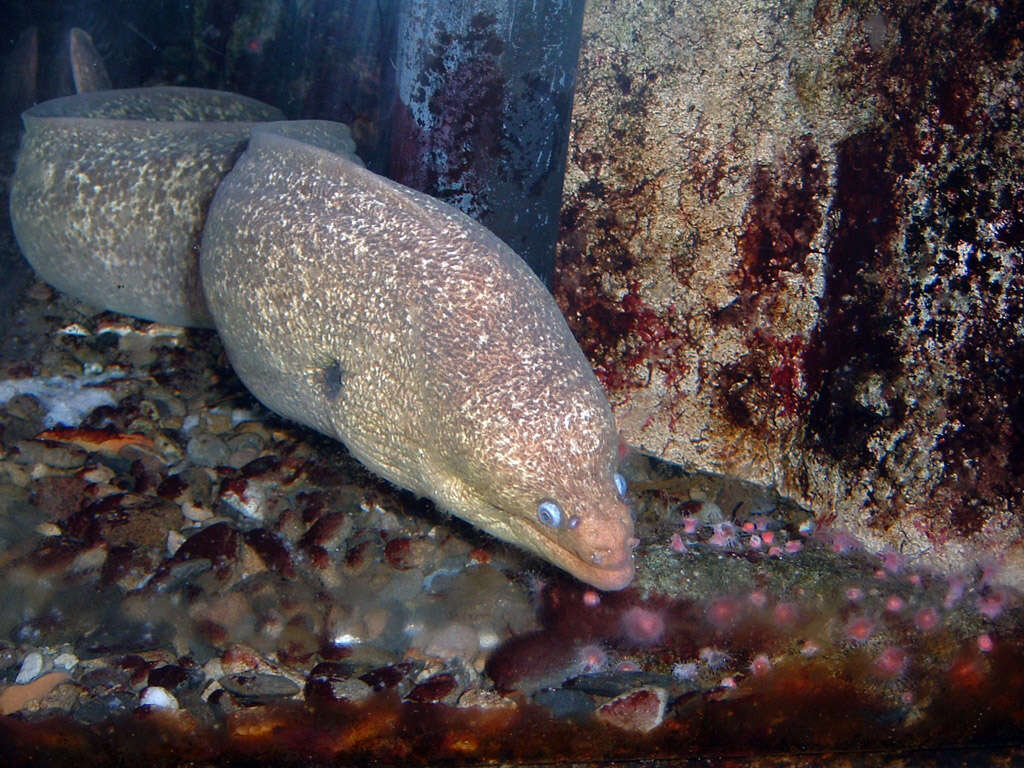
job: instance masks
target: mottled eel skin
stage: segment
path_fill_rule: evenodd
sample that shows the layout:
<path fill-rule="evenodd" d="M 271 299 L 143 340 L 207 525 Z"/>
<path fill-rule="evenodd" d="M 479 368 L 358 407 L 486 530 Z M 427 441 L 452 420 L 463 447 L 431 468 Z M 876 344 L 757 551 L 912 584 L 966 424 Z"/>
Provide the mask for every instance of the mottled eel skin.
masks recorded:
<path fill-rule="evenodd" d="M 618 438 L 607 399 L 553 299 L 524 262 L 493 234 L 454 208 L 371 173 L 342 156 L 281 136 L 270 129 L 255 129 L 246 151 L 216 192 L 203 233 L 200 266 L 207 301 L 234 368 L 247 387 L 272 410 L 343 441 L 355 456 L 382 476 L 423 496 L 501 539 L 514 542 L 601 589 L 618 590 L 632 581 L 636 540 L 621 478 L 617 476 Z"/>
<path fill-rule="evenodd" d="M 276 110 L 228 93 L 164 87 L 92 93 L 48 102 L 29 110 L 11 194 L 11 217 L 21 249 L 40 275 L 64 291 L 107 308 L 165 322 L 217 327 L 240 379 L 268 408 L 344 442 L 353 454 L 380 475 L 419 494 L 499 538 L 518 544 L 600 589 L 622 589 L 634 577 L 634 526 L 617 466 L 618 436 L 605 394 L 549 293 L 520 258 L 494 235 L 452 207 L 366 171 L 344 149 L 350 141 L 346 127 L 326 122 L 277 122 Z"/>

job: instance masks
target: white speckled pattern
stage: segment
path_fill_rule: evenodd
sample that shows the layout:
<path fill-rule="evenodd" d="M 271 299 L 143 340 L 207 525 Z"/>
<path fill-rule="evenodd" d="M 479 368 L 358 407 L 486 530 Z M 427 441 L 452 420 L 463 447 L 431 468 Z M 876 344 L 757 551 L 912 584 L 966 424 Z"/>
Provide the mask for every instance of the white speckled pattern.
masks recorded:
<path fill-rule="evenodd" d="M 245 147 L 253 125 L 284 118 L 274 107 L 236 94 L 193 88 L 160 87 L 91 92 L 45 102 L 24 113 L 25 130 L 12 183 L 10 211 L 19 245 L 36 272 L 51 285 L 92 304 L 167 324 L 213 327 L 199 284 L 198 243 L 209 204 L 217 187 Z M 274 122 L 279 131 L 325 147 L 350 151 L 354 148 L 346 125 L 321 121 Z"/>
<path fill-rule="evenodd" d="M 632 581 L 634 540 L 631 512 L 616 490 L 617 434 L 605 395 L 549 293 L 521 259 L 491 233 L 452 207 L 371 173 L 343 157 L 257 127 L 247 149 L 216 193 L 202 238 L 201 273 L 207 301 L 237 373 L 252 392 L 273 410 L 342 440 L 357 457 L 385 478 L 416 492 L 500 538 L 517 543 L 601 589 L 620 589 Z M 562 526 L 552 529 L 537 520 L 537 504 L 553 498 L 564 511 Z"/>
<path fill-rule="evenodd" d="M 43 280 L 94 305 L 167 323 L 217 327 L 240 378 L 269 408 L 343 441 L 355 456 L 384 477 L 423 496 L 498 537 L 518 544 L 599 588 L 620 589 L 633 579 L 634 525 L 614 478 L 619 443 L 608 400 L 549 293 L 521 259 L 494 235 L 452 207 L 371 173 L 359 165 L 346 125 L 320 121 L 261 122 L 280 117 L 275 109 L 234 94 L 181 88 L 147 88 L 84 94 L 41 104 L 25 113 L 26 130 L 12 187 L 11 213 L 20 246 Z"/>

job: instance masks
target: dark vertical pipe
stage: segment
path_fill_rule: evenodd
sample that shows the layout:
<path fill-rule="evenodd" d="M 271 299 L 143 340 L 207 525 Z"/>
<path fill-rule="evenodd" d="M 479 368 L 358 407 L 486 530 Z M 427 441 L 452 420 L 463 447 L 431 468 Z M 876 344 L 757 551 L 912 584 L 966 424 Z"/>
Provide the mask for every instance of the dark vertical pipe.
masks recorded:
<path fill-rule="evenodd" d="M 394 97 L 391 125 L 389 176 L 455 205 L 491 229 L 523 257 L 546 283 L 551 280 L 584 5 L 583 0 L 455 0 L 441 4 L 433 0 L 401 0 L 393 61 Z"/>
<path fill-rule="evenodd" d="M 308 84 L 303 103 L 290 116 L 336 120 L 348 124 L 352 130 L 359 155 L 371 170 L 384 174 L 388 173 L 389 126 L 388 122 L 393 95 L 386 90 L 391 87 L 394 55 L 395 27 L 402 0 L 313 0 L 313 10 L 302 30 L 303 41 L 291 46 L 283 46 L 283 53 L 292 61 L 299 60 L 305 72 L 300 81 Z M 268 100 L 281 107 L 281 101 Z M 286 80 L 280 86 L 289 87 Z"/>

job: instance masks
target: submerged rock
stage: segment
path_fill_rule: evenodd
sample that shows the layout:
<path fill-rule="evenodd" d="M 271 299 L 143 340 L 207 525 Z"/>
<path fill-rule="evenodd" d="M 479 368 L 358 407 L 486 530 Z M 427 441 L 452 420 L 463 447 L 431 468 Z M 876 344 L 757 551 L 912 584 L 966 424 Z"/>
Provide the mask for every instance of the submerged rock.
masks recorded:
<path fill-rule="evenodd" d="M 645 4 L 625 12 L 615 3 L 588 4 L 566 184 L 558 299 L 607 389 L 625 438 L 643 450 L 687 466 L 772 486 L 834 526 L 848 529 L 871 546 L 919 556 L 951 572 L 981 559 L 998 561 L 1006 581 L 1024 583 L 1024 523 L 1018 514 L 1023 489 L 1024 279 L 1020 256 L 1024 226 L 1024 178 L 1018 88 L 1024 69 L 1017 40 L 1020 10 L 993 1 L 938 8 L 923 2 L 874 6 L 788 2 L 767 13 L 761 4 L 732 0 L 722 3 Z"/>

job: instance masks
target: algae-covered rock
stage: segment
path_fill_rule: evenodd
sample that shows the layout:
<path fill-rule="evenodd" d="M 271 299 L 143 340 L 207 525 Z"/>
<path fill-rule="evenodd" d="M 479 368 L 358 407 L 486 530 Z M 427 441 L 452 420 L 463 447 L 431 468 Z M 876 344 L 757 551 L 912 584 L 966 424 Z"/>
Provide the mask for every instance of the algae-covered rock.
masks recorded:
<path fill-rule="evenodd" d="M 1022 238 L 1024 214 L 1019 86 L 1024 70 L 1019 41 L 1020 12 L 1003 3 L 772 3 L 731 0 L 718 3 L 588 4 L 565 190 L 559 300 L 606 388 L 627 441 L 684 466 L 769 485 L 876 548 L 901 550 L 953 572 L 982 559 L 1002 562 L 1004 579 L 1024 584 L 1024 529 L 1019 512 L 1024 484 L 1024 364 Z"/>

